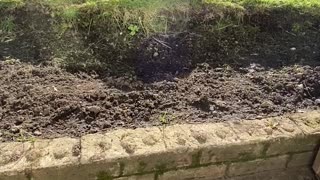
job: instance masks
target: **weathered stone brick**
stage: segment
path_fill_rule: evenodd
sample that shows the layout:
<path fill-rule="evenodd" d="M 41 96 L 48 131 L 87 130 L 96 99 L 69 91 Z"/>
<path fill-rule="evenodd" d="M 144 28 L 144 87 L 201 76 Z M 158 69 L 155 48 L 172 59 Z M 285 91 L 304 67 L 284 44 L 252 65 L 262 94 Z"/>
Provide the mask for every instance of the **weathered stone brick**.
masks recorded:
<path fill-rule="evenodd" d="M 173 168 L 180 168 L 200 165 L 202 148 L 204 148 L 210 145 L 214 145 L 231 144 L 236 141 L 237 137 L 227 123 L 218 123 L 216 124 L 190 125 L 178 125 L 160 128 L 160 133 L 164 147 L 159 148 L 151 154 L 147 152 L 141 153 L 140 154 L 123 160 L 124 167 L 123 174 L 125 175 L 145 172 L 169 170 Z"/>
<path fill-rule="evenodd" d="M 304 168 L 298 167 L 300 168 L 295 168 L 276 170 L 260 172 L 259 173 L 241 176 L 229 178 L 223 180 L 310 180 L 314 179 L 314 176 L 312 172 L 309 168 Z"/>
<path fill-rule="evenodd" d="M 271 118 L 265 120 L 193 125 L 177 125 L 166 127 L 129 130 L 119 130 L 105 134 L 88 135 L 81 138 L 81 148 L 79 139 L 63 138 L 51 140 L 40 140 L 35 142 L 17 143 L 0 143 L 0 180 L 23 180 L 31 178 L 35 180 L 92 180 L 122 177 L 117 179 L 153 179 L 156 171 L 159 179 L 185 179 L 189 178 L 207 180 L 223 178 L 226 170 L 226 165 L 212 165 L 212 163 L 231 163 L 228 169 L 228 176 L 236 178 L 243 175 L 251 174 L 250 177 L 258 176 L 266 172 L 281 172 L 285 167 L 292 168 L 310 165 L 313 153 L 305 153 L 315 149 L 320 141 L 319 125 L 320 113 L 311 112 L 311 115 L 305 114 L 294 116 Z M 319 173 L 319 160 L 314 165 L 315 171 Z M 129 176 L 146 173 L 151 173 L 143 176 Z M 269 156 L 273 158 L 261 159 Z M 205 163 L 206 167 L 199 167 Z M 291 156 L 285 155 L 290 152 Z M 181 169 L 176 171 L 173 169 Z"/>
<path fill-rule="evenodd" d="M 32 148 L 32 144 L 28 142 L 24 143 L 16 142 L 12 142 L 8 143 L 0 143 L 0 174 L 12 175 L 17 174 L 24 171 L 26 169 L 31 167 L 31 162 L 26 160 L 25 154 Z"/>
<path fill-rule="evenodd" d="M 80 140 L 72 138 L 57 138 L 59 139 L 47 140 L 39 140 L 33 143 L 32 149 L 25 154 L 27 161 L 31 162 L 32 166 L 32 171 L 30 174 L 30 178 L 34 180 L 44 180 L 42 179 L 51 180 L 56 180 L 71 179 L 69 180 L 77 179 L 79 173 L 74 172 L 78 170 L 77 166 L 79 165 L 80 149 Z"/>
<path fill-rule="evenodd" d="M 192 138 L 190 134 L 190 130 L 189 126 L 184 126 L 177 125 L 164 128 L 166 127 L 161 127 L 156 134 L 160 138 L 158 138 L 160 143 L 157 145 L 147 145 L 144 143 L 138 153 L 134 153 L 129 158 L 123 158 L 119 161 L 123 164 L 123 175 L 127 175 L 139 173 L 143 173 L 157 171 L 163 171 L 169 169 L 175 168 L 186 167 L 191 166 L 193 162 L 193 154 L 197 152 L 198 144 L 196 140 Z M 140 138 L 144 139 L 146 133 L 136 137 L 134 141 L 139 141 Z M 131 136 L 128 137 L 131 138 Z"/>
<path fill-rule="evenodd" d="M 287 161 L 289 156 L 287 155 L 283 155 L 285 156 L 271 157 L 273 158 L 263 159 L 256 159 L 258 160 L 239 162 L 231 163 L 227 173 L 228 176 L 231 177 L 242 175 L 249 174 L 257 173 L 265 171 L 280 169 L 284 169 L 286 166 Z"/>
<path fill-rule="evenodd" d="M 317 146 L 318 142 L 318 137 L 311 135 L 306 136 L 300 128 L 293 121 L 288 118 L 284 117 L 278 117 L 262 120 L 234 122 L 229 123 L 239 137 L 239 142 L 242 143 L 258 142 L 262 144 L 267 144 L 268 148 L 265 155 L 267 156 L 271 156 L 284 154 L 297 152 L 312 151 Z"/>
<path fill-rule="evenodd" d="M 311 136 L 299 135 L 295 137 L 286 137 L 278 138 L 274 139 L 269 142 L 269 146 L 266 152 L 266 155 L 269 156 L 274 155 L 278 155 L 290 153 L 301 152 L 310 151 L 314 151 L 315 149 L 318 145 L 318 137 L 310 135 Z"/>
<path fill-rule="evenodd" d="M 295 136 L 303 134 L 303 133 L 296 124 L 289 119 L 284 117 L 275 117 L 277 118 L 272 118 L 261 120 L 246 121 L 234 122 L 230 122 L 230 125 L 238 136 L 238 141 L 241 142 L 259 142 L 268 141 L 272 139 L 284 137 L 295 137 Z"/>
<path fill-rule="evenodd" d="M 91 175 L 89 176 L 90 173 L 87 171 L 83 171 L 83 169 L 78 167 L 77 165 L 72 165 L 68 166 L 63 166 L 55 167 L 40 169 L 36 169 L 31 172 L 30 176 L 32 180 L 95 180 L 95 176 Z"/>
<path fill-rule="evenodd" d="M 127 177 L 123 177 L 114 179 L 115 180 L 154 180 L 155 176 L 155 174 L 147 174 L 147 175 L 131 176 Z"/>
<path fill-rule="evenodd" d="M 155 154 L 146 154 L 146 156 L 137 156 L 120 160 L 123 166 L 123 175 L 129 175 L 139 173 L 146 173 L 156 171 L 162 171 L 174 168 L 185 167 L 191 166 L 192 162 L 192 152 L 188 152 L 188 150 L 187 150 L 183 153 L 181 152 L 179 153 L 171 151 L 167 152 L 163 152 Z"/>
<path fill-rule="evenodd" d="M 298 113 L 291 115 L 288 116 L 291 120 L 295 122 L 302 130 L 305 134 L 318 134 L 316 135 L 320 136 L 320 111 L 309 111 L 305 113 Z"/>
<path fill-rule="evenodd" d="M 25 174 L 21 173 L 19 174 L 18 174 L 10 176 L 4 175 L 0 175 L 0 180 L 30 180 L 30 178 L 28 178 Z"/>
<path fill-rule="evenodd" d="M 264 143 L 256 143 L 259 141 L 249 141 L 241 140 L 238 135 L 233 129 L 229 123 L 218 123 L 216 124 L 212 124 L 198 125 L 191 129 L 192 133 L 191 134 L 199 143 L 200 150 L 201 154 L 200 159 L 200 164 L 204 164 L 229 161 L 241 159 L 241 160 L 254 158 L 262 156 L 262 152 L 264 148 Z"/>
<path fill-rule="evenodd" d="M 121 165 L 118 159 L 124 158 L 128 158 L 129 154 L 126 151 L 121 145 L 120 139 L 122 135 L 118 136 L 113 133 L 107 133 L 109 134 L 104 134 L 86 135 L 81 138 L 81 157 L 80 162 L 84 170 L 83 171 L 89 173 L 88 177 L 95 177 L 100 174 L 101 175 L 116 177 L 121 175 Z M 124 133 L 127 131 L 121 131 L 117 133 Z"/>
<path fill-rule="evenodd" d="M 198 126 L 198 124 L 194 129 L 192 134 L 194 137 L 196 133 L 199 134 L 195 138 L 201 136 L 207 137 L 199 141 L 199 145 L 201 154 L 200 159 L 200 164 L 206 164 L 211 163 L 224 162 L 236 160 L 242 160 L 253 159 L 261 156 L 264 149 L 264 143 L 256 143 L 259 141 L 253 141 L 242 139 L 239 136 L 233 129 L 231 124 L 227 123 L 219 123 L 215 124 L 210 124 Z"/>
<path fill-rule="evenodd" d="M 206 124 L 192 125 L 189 127 L 191 134 L 190 132 L 190 137 L 196 141 L 200 148 L 203 147 L 209 146 L 213 146 L 226 145 L 236 143 L 238 139 L 238 135 L 234 132 L 229 123 L 216 123 L 212 124 Z"/>
<path fill-rule="evenodd" d="M 319 151 L 315 159 L 313 166 L 312 166 L 315 173 L 320 177 L 320 151 Z"/>
<path fill-rule="evenodd" d="M 58 139 L 48 140 L 39 140 L 33 143 L 33 147 L 32 150 L 28 151 L 26 155 L 27 159 L 27 160 L 32 162 L 32 169 L 40 169 L 54 167 L 61 167 L 71 165 L 76 166 L 79 164 L 80 150 L 80 141 L 79 139 L 69 138 L 56 138 Z"/>
<path fill-rule="evenodd" d="M 262 143 L 234 143 L 236 144 L 232 144 L 223 146 L 210 146 L 202 149 L 201 161 L 201 164 L 213 163 L 220 162 L 237 161 L 248 160 L 258 158 L 263 156 L 264 144 Z"/>
<path fill-rule="evenodd" d="M 79 139 L 65 138 L 57 138 L 59 139 L 47 140 L 38 140 L 34 142 L 0 144 L 1 153 L 0 153 L 2 164 L 3 164 L 0 168 L 0 174 L 2 174 L 1 178 L 6 177 L 3 179 L 27 179 L 40 180 L 44 179 L 49 180 L 53 179 L 56 180 L 68 178 L 74 176 L 69 173 L 68 167 L 76 167 L 79 163 L 79 157 L 80 153 L 75 152 L 75 147 L 79 147 Z"/>
<path fill-rule="evenodd" d="M 159 180 L 184 180 L 188 179 L 207 180 L 211 180 L 221 178 L 225 175 L 226 167 L 226 165 L 212 165 L 210 166 L 202 167 L 190 169 L 186 169 L 174 171 L 167 172 L 163 174 L 158 177 Z"/>
<path fill-rule="evenodd" d="M 307 167 L 311 166 L 314 160 L 315 154 L 314 152 L 305 152 L 307 153 L 292 154 L 287 166 L 290 168 L 293 167 L 305 166 Z"/>

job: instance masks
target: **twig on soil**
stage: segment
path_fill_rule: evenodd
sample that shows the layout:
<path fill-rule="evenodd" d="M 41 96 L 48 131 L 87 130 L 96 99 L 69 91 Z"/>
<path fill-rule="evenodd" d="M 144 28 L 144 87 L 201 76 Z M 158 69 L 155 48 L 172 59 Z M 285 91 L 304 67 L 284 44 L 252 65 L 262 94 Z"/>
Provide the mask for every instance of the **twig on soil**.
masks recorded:
<path fill-rule="evenodd" d="M 234 25 L 230 24 L 228 25 L 226 25 L 222 27 L 216 29 L 219 31 L 222 30 L 231 26 L 232 26 Z M 236 26 L 234 26 L 234 27 L 238 27 Z"/>
<path fill-rule="evenodd" d="M 153 38 L 155 41 L 164 46 L 170 49 L 173 49 L 165 43 L 165 42 L 160 40 L 156 38 Z"/>
<path fill-rule="evenodd" d="M 311 99 L 312 97 L 312 96 L 308 88 L 309 87 L 307 87 L 305 82 L 303 82 L 304 86 L 306 91 L 310 97 Z"/>
<path fill-rule="evenodd" d="M 288 31 L 284 31 L 287 33 L 294 36 L 298 36 L 297 35 Z"/>
<path fill-rule="evenodd" d="M 91 19 L 88 29 L 87 35 L 89 36 L 91 31 L 91 27 L 93 22 L 93 19 Z"/>

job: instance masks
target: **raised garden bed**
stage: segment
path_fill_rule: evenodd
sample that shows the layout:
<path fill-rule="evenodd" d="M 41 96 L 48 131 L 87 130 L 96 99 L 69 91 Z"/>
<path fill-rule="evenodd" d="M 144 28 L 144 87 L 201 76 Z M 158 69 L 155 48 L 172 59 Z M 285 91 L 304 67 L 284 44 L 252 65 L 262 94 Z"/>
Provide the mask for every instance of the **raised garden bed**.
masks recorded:
<path fill-rule="evenodd" d="M 252 180 L 256 179 L 267 180 L 271 179 L 280 180 L 286 179 L 295 180 L 305 179 L 315 180 L 311 167 L 319 146 L 320 134 L 320 111 L 309 111 L 305 113 L 291 114 L 285 116 L 266 119 L 215 123 L 207 123 L 195 125 L 180 125 L 155 127 L 132 130 L 118 130 L 103 134 L 86 135 L 80 138 L 61 138 L 49 140 L 37 140 L 26 142 L 12 142 L 0 144 L 0 179 L 7 180 L 44 180 L 61 180 L 65 179 L 72 180 L 121 180 L 125 179 L 150 180 L 164 180 L 207 179 L 214 180 L 223 179 Z"/>
<path fill-rule="evenodd" d="M 311 166 L 319 147 L 320 120 L 320 4 L 319 0 L 287 1 L 265 0 L 254 1 L 248 0 L 161 1 L 155 0 L 71 0 L 0 0 L 0 180 L 76 180 L 145 179 L 150 180 L 205 179 L 260 179 L 290 180 L 315 179 Z"/>

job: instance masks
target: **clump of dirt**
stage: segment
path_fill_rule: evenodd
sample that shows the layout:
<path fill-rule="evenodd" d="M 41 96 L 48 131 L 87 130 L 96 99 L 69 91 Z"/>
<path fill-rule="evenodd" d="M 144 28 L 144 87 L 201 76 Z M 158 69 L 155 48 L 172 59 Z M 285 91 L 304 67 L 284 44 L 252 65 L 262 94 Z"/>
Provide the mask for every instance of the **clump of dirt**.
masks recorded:
<path fill-rule="evenodd" d="M 0 135 L 1 141 L 7 141 L 18 140 L 27 136 L 36 136 L 46 138 L 65 136 L 80 136 L 85 134 L 111 130 L 117 128 L 133 128 L 160 125 L 163 119 L 171 123 L 189 123 L 214 122 L 243 119 L 254 119 L 281 115 L 285 113 L 297 111 L 301 109 L 312 109 L 320 107 L 320 66 L 290 66 L 278 69 L 267 69 L 257 63 L 236 70 L 228 66 L 213 68 L 207 64 L 200 64 L 189 74 L 182 74 L 169 80 L 164 80 L 151 83 L 145 83 L 132 76 L 100 78 L 95 75 L 89 75 L 84 73 L 72 74 L 58 68 L 49 66 L 35 66 L 12 60 L 0 61 Z"/>

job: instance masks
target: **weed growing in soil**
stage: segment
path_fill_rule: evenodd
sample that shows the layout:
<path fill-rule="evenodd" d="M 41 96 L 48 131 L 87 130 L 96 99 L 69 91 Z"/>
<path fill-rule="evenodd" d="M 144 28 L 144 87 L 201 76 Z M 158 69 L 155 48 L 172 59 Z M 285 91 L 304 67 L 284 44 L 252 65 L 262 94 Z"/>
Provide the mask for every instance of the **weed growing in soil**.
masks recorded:
<path fill-rule="evenodd" d="M 16 19 L 12 16 L 8 16 L 8 17 L 3 18 L 5 19 L 0 20 L 0 33 L 12 33 L 14 31 L 15 27 L 14 19 Z"/>
<path fill-rule="evenodd" d="M 159 117 L 159 120 L 162 125 L 168 125 L 175 119 L 177 118 L 173 115 L 169 115 L 168 112 L 166 112 L 162 113 Z"/>
<path fill-rule="evenodd" d="M 16 138 L 16 141 L 21 142 L 29 142 L 34 143 L 36 140 L 36 138 L 29 133 L 25 131 L 21 131 L 20 129 L 20 132 L 19 137 Z"/>
<path fill-rule="evenodd" d="M 159 121 L 163 124 L 169 124 L 169 120 L 167 118 L 167 112 L 163 113 L 161 116 L 160 114 Z"/>
<path fill-rule="evenodd" d="M 130 30 L 130 35 L 134 36 L 135 35 L 139 32 L 139 27 L 136 25 L 130 25 L 128 28 L 129 32 Z"/>

